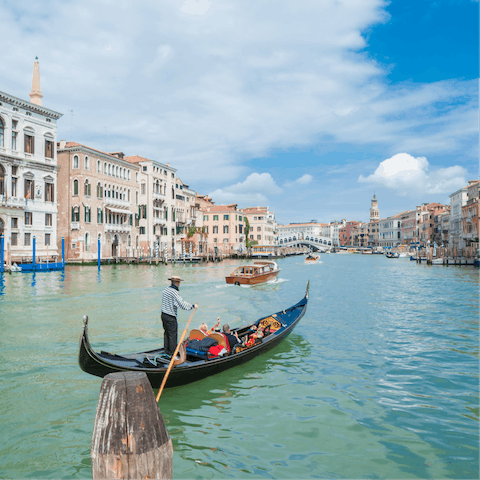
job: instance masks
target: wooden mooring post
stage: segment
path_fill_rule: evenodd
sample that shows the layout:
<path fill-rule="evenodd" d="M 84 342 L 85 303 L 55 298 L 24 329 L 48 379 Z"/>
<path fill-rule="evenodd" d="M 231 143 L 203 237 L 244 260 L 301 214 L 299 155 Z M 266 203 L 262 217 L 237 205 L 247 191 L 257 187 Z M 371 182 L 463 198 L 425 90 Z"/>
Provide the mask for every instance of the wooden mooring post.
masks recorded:
<path fill-rule="evenodd" d="M 106 479 L 171 479 L 173 475 L 173 446 L 154 396 L 150 383 L 145 373 L 129 372 L 120 372 L 106 375 L 103 380 L 100 391 L 93 433 L 91 455 L 93 480 Z"/>

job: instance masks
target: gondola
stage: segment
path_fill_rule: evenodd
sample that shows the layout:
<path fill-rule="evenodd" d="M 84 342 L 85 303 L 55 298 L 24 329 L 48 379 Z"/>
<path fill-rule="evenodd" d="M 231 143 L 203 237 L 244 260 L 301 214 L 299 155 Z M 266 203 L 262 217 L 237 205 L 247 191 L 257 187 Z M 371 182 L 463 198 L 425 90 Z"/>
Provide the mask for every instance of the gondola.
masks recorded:
<path fill-rule="evenodd" d="M 306 312 L 309 292 L 309 283 L 308 281 L 305 296 L 296 304 L 286 309 L 259 319 L 253 324 L 258 327 L 268 325 L 272 327 L 270 333 L 249 348 L 238 348 L 236 352 L 231 353 L 227 356 L 210 358 L 187 354 L 184 362 L 174 367 L 169 374 L 165 387 L 175 387 L 193 382 L 245 363 L 279 344 L 282 340 L 288 336 Z M 110 353 L 103 351 L 99 353 L 94 351 L 90 345 L 88 337 L 88 317 L 85 316 L 83 332 L 80 340 L 79 365 L 84 372 L 100 377 L 116 372 L 145 372 L 153 388 L 159 388 L 168 367 L 168 360 L 162 358 L 163 348 L 130 354 L 120 355 Z M 240 338 L 248 332 L 252 324 L 236 329 L 232 329 L 232 333 L 237 332 Z"/>

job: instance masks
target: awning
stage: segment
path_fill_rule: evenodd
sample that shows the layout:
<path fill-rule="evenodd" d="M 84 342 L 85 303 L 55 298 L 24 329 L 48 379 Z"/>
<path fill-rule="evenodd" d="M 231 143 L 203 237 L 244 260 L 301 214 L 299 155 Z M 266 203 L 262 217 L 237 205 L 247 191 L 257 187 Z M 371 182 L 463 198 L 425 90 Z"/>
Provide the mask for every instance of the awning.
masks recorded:
<path fill-rule="evenodd" d="M 132 212 L 127 210 L 123 210 L 121 209 L 115 208 L 108 206 L 104 207 L 112 212 L 123 214 L 128 214 L 126 215 L 132 214 Z"/>

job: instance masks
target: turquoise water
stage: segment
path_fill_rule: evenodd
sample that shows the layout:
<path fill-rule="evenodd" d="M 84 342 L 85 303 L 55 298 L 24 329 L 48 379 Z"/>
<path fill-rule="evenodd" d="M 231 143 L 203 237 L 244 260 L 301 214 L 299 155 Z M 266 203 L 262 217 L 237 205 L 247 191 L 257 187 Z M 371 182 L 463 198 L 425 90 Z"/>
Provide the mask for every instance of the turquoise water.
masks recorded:
<path fill-rule="evenodd" d="M 185 278 L 180 292 L 187 301 L 200 303 L 193 321 L 196 326 L 205 320 L 210 326 L 219 316 L 234 327 L 291 305 L 302 298 L 308 278 L 312 282 L 308 311 L 292 334 L 280 346 L 245 365 L 183 387 L 165 390 L 159 404 L 174 446 L 174 478 L 479 478 L 479 327 L 478 268 L 417 265 L 407 259 L 387 259 L 382 256 L 322 255 L 320 264 L 307 265 L 300 256 L 277 261 L 282 269 L 277 283 L 248 288 L 224 285 L 224 277 L 238 264 L 233 261 L 204 265 L 102 267 L 101 273 L 92 267 L 70 267 L 63 272 L 6 275 L 0 278 L 0 478 L 91 478 L 90 445 L 101 379 L 87 375 L 78 368 L 77 355 L 83 315 L 89 315 L 90 338 L 94 348 L 122 353 L 156 347 L 164 338 L 159 315 L 161 290 L 173 272 Z M 185 325 L 190 312 L 181 312 L 179 323 Z"/>

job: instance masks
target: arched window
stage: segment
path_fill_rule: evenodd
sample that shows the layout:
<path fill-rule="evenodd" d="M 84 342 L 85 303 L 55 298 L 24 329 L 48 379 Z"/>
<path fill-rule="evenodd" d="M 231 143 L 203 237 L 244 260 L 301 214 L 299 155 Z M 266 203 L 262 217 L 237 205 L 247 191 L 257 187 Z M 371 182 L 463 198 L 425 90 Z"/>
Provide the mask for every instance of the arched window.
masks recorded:
<path fill-rule="evenodd" d="M 79 222 L 80 220 L 80 210 L 78 206 L 74 206 L 73 208 L 72 206 L 72 222 Z"/>
<path fill-rule="evenodd" d="M 88 232 L 86 232 L 85 235 L 85 251 L 89 251 L 90 243 L 90 236 Z"/>
<path fill-rule="evenodd" d="M 104 166 L 103 173 L 106 174 L 107 174 L 107 166 L 106 162 L 104 162 Z"/>
<path fill-rule="evenodd" d="M 5 193 L 5 170 L 3 166 L 1 164 L 0 167 L 0 195 L 4 195 Z"/>
<path fill-rule="evenodd" d="M 111 175 L 111 164 L 108 164 L 108 175 Z"/>
<path fill-rule="evenodd" d="M 120 167 L 116 166 L 115 171 L 115 175 L 118 179 L 119 175 L 119 168 Z"/>
<path fill-rule="evenodd" d="M 103 191 L 102 186 L 100 182 L 98 182 L 97 185 L 97 198 L 103 198 Z"/>
<path fill-rule="evenodd" d="M 84 189 L 84 195 L 87 196 L 91 196 L 91 185 L 88 179 L 85 180 Z"/>
<path fill-rule="evenodd" d="M 73 185 L 73 195 L 78 195 L 79 193 L 79 184 L 78 180 L 74 180 Z"/>
<path fill-rule="evenodd" d="M 97 222 L 98 224 L 102 224 L 103 222 L 103 212 L 102 208 L 97 208 Z"/>
<path fill-rule="evenodd" d="M 127 172 L 127 179 L 130 180 L 131 178 L 131 173 L 129 169 Z"/>
<path fill-rule="evenodd" d="M 99 159 L 97 162 L 97 173 L 101 173 L 101 162 Z"/>
<path fill-rule="evenodd" d="M 0 116 L 0 147 L 4 147 L 4 141 L 5 125 L 3 120 Z"/>
<path fill-rule="evenodd" d="M 89 170 L 89 160 L 88 156 L 85 156 L 84 161 L 85 169 L 88 170 Z"/>
<path fill-rule="evenodd" d="M 73 167 L 74 169 L 78 169 L 79 167 L 79 158 L 76 154 L 73 158 Z"/>
<path fill-rule="evenodd" d="M 129 188 L 128 190 L 128 202 L 132 201 L 131 200 L 131 193 Z"/>

